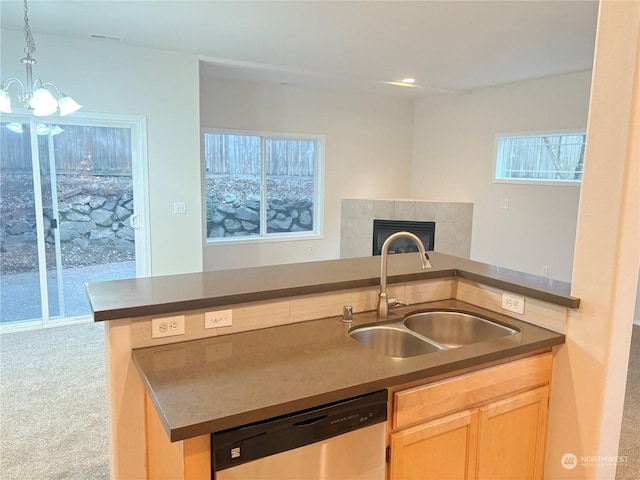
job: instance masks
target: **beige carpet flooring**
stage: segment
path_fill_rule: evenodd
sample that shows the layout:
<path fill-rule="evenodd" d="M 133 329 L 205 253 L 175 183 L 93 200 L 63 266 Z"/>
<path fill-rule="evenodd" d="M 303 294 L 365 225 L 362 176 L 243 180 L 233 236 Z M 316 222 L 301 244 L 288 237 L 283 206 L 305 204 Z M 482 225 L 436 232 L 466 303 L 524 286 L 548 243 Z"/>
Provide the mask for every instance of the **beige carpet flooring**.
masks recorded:
<path fill-rule="evenodd" d="M 5 480 L 57 480 L 61 479 L 84 480 L 109 479 L 107 427 L 106 380 L 104 361 L 104 324 L 89 323 L 41 330 L 4 334 L 0 336 L 0 479 Z"/>
<path fill-rule="evenodd" d="M 616 476 L 616 480 L 640 480 L 640 474 L 640 326 L 634 325 L 633 330 L 625 398 L 619 450 L 619 456 L 625 457 L 627 461 L 618 465 Z"/>
<path fill-rule="evenodd" d="M 91 323 L 36 331 L 0 335 L 0 479 L 5 480 L 62 480 L 105 480 L 109 478 L 108 460 L 106 394 L 104 355 L 104 325 Z M 619 454 L 629 461 L 618 465 L 617 480 L 640 480 L 640 368 L 640 326 L 634 326 L 628 381 Z"/>

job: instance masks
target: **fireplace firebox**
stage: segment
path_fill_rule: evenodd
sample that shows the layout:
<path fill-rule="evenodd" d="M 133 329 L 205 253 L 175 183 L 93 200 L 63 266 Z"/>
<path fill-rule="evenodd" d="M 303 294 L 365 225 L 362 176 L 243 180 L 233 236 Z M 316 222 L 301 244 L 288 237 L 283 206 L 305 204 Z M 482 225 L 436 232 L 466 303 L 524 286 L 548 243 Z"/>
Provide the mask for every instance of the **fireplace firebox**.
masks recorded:
<path fill-rule="evenodd" d="M 427 251 L 433 251 L 435 240 L 435 222 L 388 220 L 374 219 L 373 224 L 373 256 L 381 255 L 382 246 L 388 237 L 397 232 L 406 231 L 414 234 L 421 239 Z M 414 242 L 409 239 L 403 238 L 399 238 L 392 242 L 389 248 L 389 253 L 400 253 L 417 252 L 418 250 Z"/>

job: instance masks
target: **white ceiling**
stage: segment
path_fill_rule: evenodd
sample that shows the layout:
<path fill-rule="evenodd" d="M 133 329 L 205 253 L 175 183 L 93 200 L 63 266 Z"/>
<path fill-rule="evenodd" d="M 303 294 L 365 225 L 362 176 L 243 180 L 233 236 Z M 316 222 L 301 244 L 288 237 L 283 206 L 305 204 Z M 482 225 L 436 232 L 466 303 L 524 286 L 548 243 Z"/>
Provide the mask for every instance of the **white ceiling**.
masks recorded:
<path fill-rule="evenodd" d="M 405 95 L 417 97 L 449 90 L 467 90 L 528 79 L 585 70 L 592 68 L 597 10 L 597 1 L 369 1 L 206 1 L 30 0 L 28 17 L 37 44 L 39 32 L 86 39 L 92 34 L 122 37 L 125 44 L 195 53 L 205 60 L 201 73 L 224 77 Z M 22 0 L 1 0 L 1 29 L 21 30 L 23 26 Z M 416 87 L 406 87 L 387 84 L 407 77 L 416 77 Z"/>

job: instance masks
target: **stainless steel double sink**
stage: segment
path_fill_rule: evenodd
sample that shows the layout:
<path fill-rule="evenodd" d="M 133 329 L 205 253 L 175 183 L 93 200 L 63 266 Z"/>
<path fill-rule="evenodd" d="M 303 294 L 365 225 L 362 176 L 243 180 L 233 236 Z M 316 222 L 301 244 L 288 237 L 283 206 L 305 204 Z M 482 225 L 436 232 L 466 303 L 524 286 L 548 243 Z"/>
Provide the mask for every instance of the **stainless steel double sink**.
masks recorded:
<path fill-rule="evenodd" d="M 439 310 L 414 313 L 408 315 L 400 322 L 360 326 L 354 328 L 349 332 L 350 336 L 364 345 L 382 354 L 394 357 L 406 358 L 460 347 L 496 338 L 513 335 L 519 333 L 516 329 L 477 315 L 461 311 Z"/>

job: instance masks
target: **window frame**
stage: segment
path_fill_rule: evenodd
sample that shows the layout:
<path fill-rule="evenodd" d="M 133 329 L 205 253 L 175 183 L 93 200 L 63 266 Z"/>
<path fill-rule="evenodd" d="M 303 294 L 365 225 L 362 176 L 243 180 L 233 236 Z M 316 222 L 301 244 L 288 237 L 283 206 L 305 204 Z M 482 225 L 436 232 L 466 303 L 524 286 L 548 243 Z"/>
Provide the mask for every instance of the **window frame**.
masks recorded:
<path fill-rule="evenodd" d="M 495 135 L 494 146 L 492 183 L 501 184 L 514 184 L 525 185 L 548 186 L 581 186 L 582 180 L 561 180 L 514 178 L 498 178 L 500 155 L 502 148 L 501 139 L 508 137 L 537 137 L 552 136 L 575 135 L 585 135 L 585 144 L 586 142 L 586 128 L 580 129 L 565 129 L 540 131 L 518 132 L 499 133 Z"/>
<path fill-rule="evenodd" d="M 200 137 L 201 146 L 202 200 L 203 244 L 209 246 L 223 244 L 248 244 L 306 240 L 323 238 L 324 192 L 325 136 L 321 134 L 281 132 L 206 127 L 202 127 Z M 206 134 L 238 135 L 259 137 L 261 146 L 260 173 L 261 206 L 260 213 L 260 223 L 265 226 L 265 234 L 239 237 L 208 237 L 207 231 L 206 184 L 207 178 L 204 142 Z M 267 140 L 301 140 L 314 141 L 316 145 L 313 176 L 314 184 L 313 229 L 308 231 L 267 233 L 266 209 L 261 208 L 266 204 L 267 191 L 266 186 L 267 173 L 265 168 L 266 158 L 264 154 L 264 147 Z"/>

